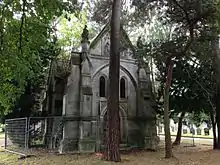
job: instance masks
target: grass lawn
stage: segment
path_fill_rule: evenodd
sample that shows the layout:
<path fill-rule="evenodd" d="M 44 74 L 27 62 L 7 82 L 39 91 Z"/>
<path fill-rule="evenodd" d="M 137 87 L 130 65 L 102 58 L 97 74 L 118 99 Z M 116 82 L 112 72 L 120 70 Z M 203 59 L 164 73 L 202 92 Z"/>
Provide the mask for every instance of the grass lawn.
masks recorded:
<path fill-rule="evenodd" d="M 182 137 L 188 137 L 201 138 L 209 139 L 213 139 L 213 136 L 209 135 L 210 136 L 200 135 L 196 135 L 192 136 L 192 134 L 183 134 L 182 132 Z M 171 136 L 176 136 L 176 133 L 171 133 Z M 163 134 L 158 134 L 161 135 L 165 135 Z"/>
<path fill-rule="evenodd" d="M 157 152 L 147 152 L 145 151 L 141 152 L 122 155 L 122 161 L 119 165 L 219 165 L 220 159 L 220 151 L 215 151 L 211 150 L 211 146 L 207 146 L 187 147 L 183 145 L 175 148 L 173 150 L 175 157 L 171 159 L 164 159 L 164 149 L 160 148 Z M 101 160 L 95 157 L 95 154 L 89 155 L 82 154 L 80 155 L 64 155 L 44 154 L 40 154 L 33 157 L 27 158 L 23 160 L 18 160 L 18 156 L 13 154 L 7 153 L 2 150 L 0 152 L 0 165 L 108 165 L 119 164 L 117 163 L 112 163 Z"/>
<path fill-rule="evenodd" d="M 5 135 L 5 133 L 0 133 L 0 139 L 4 139 Z"/>

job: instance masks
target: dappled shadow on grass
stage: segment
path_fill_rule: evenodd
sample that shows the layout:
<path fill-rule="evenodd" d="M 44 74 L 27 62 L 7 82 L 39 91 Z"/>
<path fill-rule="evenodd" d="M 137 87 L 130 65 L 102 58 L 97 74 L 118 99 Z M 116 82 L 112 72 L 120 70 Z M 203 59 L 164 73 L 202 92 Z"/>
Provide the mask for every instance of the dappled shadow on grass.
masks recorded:
<path fill-rule="evenodd" d="M 3 150 L 4 149 L 0 147 L 0 165 L 15 165 L 16 164 L 18 160 L 18 156 L 13 154 L 8 153 Z"/>
<path fill-rule="evenodd" d="M 173 148 L 174 156 L 176 157 L 169 159 L 164 159 L 164 149 L 160 148 L 157 152 L 150 152 L 145 150 L 135 149 L 130 150 L 122 153 L 121 158 L 122 161 L 119 163 L 108 162 L 103 160 L 100 156 L 101 155 L 97 156 L 97 153 L 89 154 L 70 154 L 62 155 L 64 154 L 44 153 L 40 152 L 34 157 L 27 158 L 23 160 L 18 160 L 18 156 L 13 154 L 5 153 L 0 153 L 0 162 L 4 163 L 8 165 L 14 165 L 12 164 L 18 165 L 20 164 L 25 165 L 30 165 L 28 164 L 35 165 L 110 165 L 114 164 L 129 165 L 219 165 L 220 159 L 220 152 L 211 150 L 211 147 L 203 146 L 189 147 L 185 147 L 183 145 Z"/>

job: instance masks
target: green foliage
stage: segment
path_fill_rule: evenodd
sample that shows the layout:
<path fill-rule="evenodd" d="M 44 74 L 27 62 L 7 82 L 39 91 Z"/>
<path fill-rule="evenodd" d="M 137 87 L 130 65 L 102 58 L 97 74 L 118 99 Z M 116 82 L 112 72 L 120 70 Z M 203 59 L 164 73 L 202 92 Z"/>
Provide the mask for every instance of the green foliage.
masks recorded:
<path fill-rule="evenodd" d="M 76 1 L 64 1 L 54 0 L 44 1 L 40 0 L 34 1 L 28 1 L 24 0 L 20 1 L 13 1 L 3 0 L 0 5 L 0 40 L 1 38 L 0 47 L 0 107 L 1 113 L 8 113 L 11 109 L 16 101 L 24 92 L 28 82 L 32 84 L 37 84 L 39 79 L 44 71 L 47 66 L 48 68 L 48 61 L 55 56 L 57 56 L 57 48 L 53 49 L 56 52 L 47 52 L 52 47 L 56 47 L 56 38 L 54 37 L 54 29 L 50 26 L 53 20 L 60 16 L 64 12 L 74 12 L 78 10 L 76 3 Z"/>
<path fill-rule="evenodd" d="M 186 116 L 184 121 L 186 122 L 186 125 L 190 126 L 191 124 L 195 124 L 196 127 L 200 127 L 202 123 L 204 123 L 205 122 L 208 126 L 210 130 L 211 128 L 210 123 L 211 123 L 209 115 L 208 115 L 205 113 L 201 112 L 201 113 L 200 113 L 195 112 L 191 113 Z"/>
<path fill-rule="evenodd" d="M 201 118 L 200 113 L 210 114 L 208 113 L 213 110 L 214 99 L 215 79 L 213 64 L 212 43 L 216 35 L 216 28 L 213 24 L 213 18 L 216 18 L 216 1 L 208 1 L 210 2 L 202 1 L 179 1 L 171 0 L 164 4 L 158 3 L 154 3 L 155 1 L 149 4 L 145 3 L 140 5 L 138 1 L 136 5 L 138 9 L 138 13 L 150 6 L 171 6 L 174 8 L 165 8 L 163 12 L 158 14 L 162 17 L 156 21 L 160 22 L 151 26 L 159 31 L 149 34 L 150 41 L 145 39 L 145 43 L 139 44 L 137 50 L 137 54 L 141 57 L 148 59 L 148 57 L 152 57 L 158 70 L 157 75 L 157 80 L 161 83 L 158 92 L 158 107 L 160 110 L 161 115 L 163 111 L 163 90 L 166 77 L 166 61 L 168 57 L 172 57 L 174 63 L 172 84 L 170 90 L 170 107 L 171 111 L 170 116 L 175 118 L 179 112 L 189 112 L 197 114 Z M 153 26 L 161 23 L 169 30 L 164 29 L 160 26 Z M 198 118 L 194 118 L 199 122 Z M 163 16 L 166 16 L 166 20 Z"/>
<path fill-rule="evenodd" d="M 85 9 L 81 11 L 77 17 L 76 16 L 75 14 L 63 15 L 59 18 L 58 25 L 58 29 L 57 33 L 58 39 L 58 44 L 61 46 L 62 50 L 61 57 L 63 57 L 68 56 L 70 51 L 73 49 L 77 50 L 80 46 L 81 42 L 81 35 L 85 25 L 87 25 L 89 32 L 89 37 L 91 40 L 94 36 L 96 31 L 88 22 L 87 17 L 87 10 Z M 68 19 L 65 18 L 67 17 Z"/>
<path fill-rule="evenodd" d="M 173 61 L 175 62 L 173 70 L 173 77 L 172 84 L 170 90 L 170 108 L 174 114 L 171 113 L 171 116 L 183 112 L 197 113 L 204 112 L 207 114 L 213 110 L 213 106 L 214 102 L 213 98 L 215 93 L 215 78 L 212 59 L 212 54 L 208 53 L 211 52 L 211 47 L 208 43 L 204 44 L 204 39 L 203 42 L 199 41 L 194 46 L 195 51 L 191 50 L 190 54 L 186 57 Z M 165 81 L 165 65 L 160 60 L 156 58 L 156 62 L 159 73 L 157 77 L 161 84 L 158 93 L 159 98 L 163 97 L 163 85 Z M 160 99 L 159 102 L 164 101 Z"/>

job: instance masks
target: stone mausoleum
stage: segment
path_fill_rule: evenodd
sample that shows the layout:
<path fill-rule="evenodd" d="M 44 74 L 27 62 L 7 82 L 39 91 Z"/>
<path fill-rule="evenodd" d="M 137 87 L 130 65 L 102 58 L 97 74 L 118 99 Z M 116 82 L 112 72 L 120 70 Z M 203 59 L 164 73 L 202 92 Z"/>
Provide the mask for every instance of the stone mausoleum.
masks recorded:
<path fill-rule="evenodd" d="M 102 151 L 105 138 L 105 134 L 107 103 L 108 94 L 109 72 L 110 40 L 110 24 L 108 23 L 98 35 L 89 43 L 88 31 L 85 26 L 82 36 L 82 52 L 72 52 L 69 68 L 70 72 L 65 80 L 54 77 L 52 93 L 53 98 L 48 100 L 51 104 L 52 109 L 49 113 L 53 115 L 62 115 L 63 119 L 62 136 L 59 145 L 60 152 L 79 151 Z M 125 31 L 121 27 L 120 70 L 120 92 L 120 106 L 119 104 L 120 114 L 121 147 L 139 147 L 147 149 L 156 149 L 158 141 L 156 126 L 155 102 L 152 92 L 152 87 L 149 70 L 145 63 L 144 67 L 136 58 L 134 48 Z"/>

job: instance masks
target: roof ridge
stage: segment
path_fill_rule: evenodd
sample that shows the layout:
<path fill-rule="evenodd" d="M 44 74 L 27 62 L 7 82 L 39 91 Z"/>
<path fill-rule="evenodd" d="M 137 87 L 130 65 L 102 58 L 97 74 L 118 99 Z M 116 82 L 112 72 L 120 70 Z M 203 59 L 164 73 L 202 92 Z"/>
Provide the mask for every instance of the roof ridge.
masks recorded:
<path fill-rule="evenodd" d="M 97 33 L 99 34 L 95 36 L 97 37 L 94 37 L 93 41 L 91 41 L 91 43 L 89 47 L 89 49 L 93 48 L 101 38 L 110 28 L 110 21 L 107 21 L 109 22 L 105 24 L 101 31 L 102 32 Z M 124 36 L 120 39 L 123 39 L 127 41 L 129 47 L 134 51 L 134 46 L 130 40 L 129 35 L 128 37 L 127 33 L 123 27 L 122 25 L 120 28 L 121 33 L 122 32 L 121 36 Z"/>

